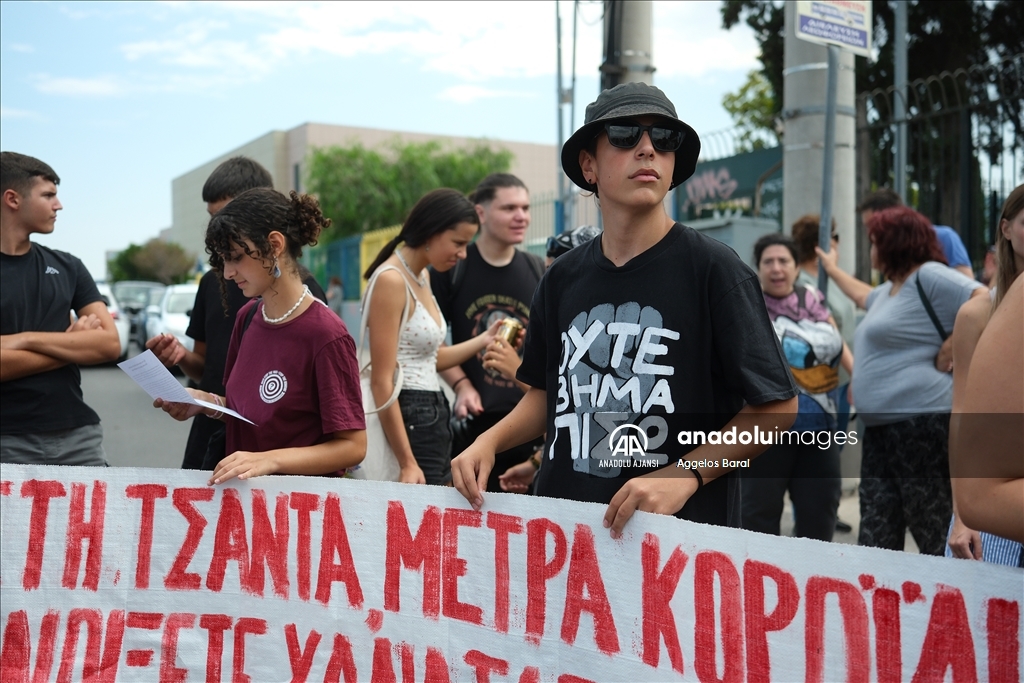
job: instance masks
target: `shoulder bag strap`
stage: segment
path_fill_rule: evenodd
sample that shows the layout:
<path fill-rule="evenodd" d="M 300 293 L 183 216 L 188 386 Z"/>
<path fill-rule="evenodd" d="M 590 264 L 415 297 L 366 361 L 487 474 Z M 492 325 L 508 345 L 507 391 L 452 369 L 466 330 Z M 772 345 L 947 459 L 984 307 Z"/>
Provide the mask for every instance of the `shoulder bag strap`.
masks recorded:
<path fill-rule="evenodd" d="M 919 296 L 934 326 L 944 343 L 949 336 L 946 332 L 933 308 L 933 307 L 926 294 L 920 280 L 920 268 L 915 277 L 916 286 Z"/>
<path fill-rule="evenodd" d="M 369 307 L 374 286 L 380 273 L 386 270 L 394 270 L 401 275 L 405 284 L 406 298 L 400 329 L 404 328 L 410 317 L 410 311 L 412 292 L 408 282 L 398 269 L 392 266 L 383 266 L 373 273 L 369 281 L 361 303 L 361 312 L 360 339 L 358 349 L 358 355 L 361 364 L 360 369 L 361 374 L 370 368 L 371 361 L 367 359 L 364 364 L 362 360 L 364 356 L 364 343 L 368 325 Z M 404 382 L 404 374 L 400 365 L 396 363 L 396 371 L 393 390 L 391 396 L 381 405 L 372 410 L 364 412 L 371 413 L 376 413 L 389 407 L 398 397 Z"/>
<path fill-rule="evenodd" d="M 546 269 L 546 264 L 542 258 L 534 254 L 527 251 L 522 252 L 526 254 L 528 262 L 538 281 L 542 278 Z"/>
<path fill-rule="evenodd" d="M 241 339 L 254 318 L 257 309 L 261 304 L 261 302 L 256 302 L 247 313 L 243 321 L 239 336 L 239 343 L 241 343 Z"/>

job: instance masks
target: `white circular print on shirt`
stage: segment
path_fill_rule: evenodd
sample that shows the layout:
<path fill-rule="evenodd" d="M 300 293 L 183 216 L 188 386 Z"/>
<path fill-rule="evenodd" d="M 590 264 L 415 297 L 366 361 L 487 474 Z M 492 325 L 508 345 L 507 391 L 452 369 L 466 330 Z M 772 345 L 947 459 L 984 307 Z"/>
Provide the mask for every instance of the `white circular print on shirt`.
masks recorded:
<path fill-rule="evenodd" d="M 284 374 L 276 370 L 272 370 L 267 373 L 262 380 L 260 386 L 260 397 L 266 403 L 273 403 L 281 399 L 285 394 L 287 390 L 287 380 Z"/>

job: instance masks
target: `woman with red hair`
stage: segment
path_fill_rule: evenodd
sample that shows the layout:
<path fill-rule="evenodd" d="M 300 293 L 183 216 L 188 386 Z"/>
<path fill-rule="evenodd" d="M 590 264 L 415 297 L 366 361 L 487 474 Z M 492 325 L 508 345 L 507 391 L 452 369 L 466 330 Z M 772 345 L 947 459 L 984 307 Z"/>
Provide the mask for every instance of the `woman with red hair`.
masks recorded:
<path fill-rule="evenodd" d="M 960 306 L 974 296 L 987 294 L 985 287 L 947 266 L 933 227 L 925 216 L 907 207 L 895 207 L 872 214 L 868 224 L 872 263 L 888 280 L 875 288 L 838 269 L 835 252 L 817 251 L 823 267 L 843 292 L 868 312 L 855 332 L 856 355 L 850 388 L 859 414 L 865 424 L 859 493 L 861 515 L 859 544 L 902 551 L 907 527 L 923 554 L 943 555 L 952 505 L 948 460 L 949 415 L 952 407 L 952 375 L 935 367 L 934 358 L 951 331 Z"/>

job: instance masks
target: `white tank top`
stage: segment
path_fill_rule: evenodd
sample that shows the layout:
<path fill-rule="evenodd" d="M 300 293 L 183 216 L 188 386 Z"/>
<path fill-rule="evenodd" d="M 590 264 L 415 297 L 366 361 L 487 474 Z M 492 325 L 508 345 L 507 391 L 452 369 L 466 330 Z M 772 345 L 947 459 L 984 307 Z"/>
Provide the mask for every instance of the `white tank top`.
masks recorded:
<path fill-rule="evenodd" d="M 447 333 L 447 326 L 435 298 L 434 303 L 441 318 L 440 326 L 433 318 L 422 303 L 416 298 L 409 282 L 401 272 L 392 266 L 386 266 L 378 270 L 392 269 L 402 275 L 410 301 L 412 310 L 408 321 L 400 331 L 396 359 L 403 372 L 403 389 L 431 391 L 439 391 L 440 387 L 436 366 L 438 349 L 444 341 Z"/>

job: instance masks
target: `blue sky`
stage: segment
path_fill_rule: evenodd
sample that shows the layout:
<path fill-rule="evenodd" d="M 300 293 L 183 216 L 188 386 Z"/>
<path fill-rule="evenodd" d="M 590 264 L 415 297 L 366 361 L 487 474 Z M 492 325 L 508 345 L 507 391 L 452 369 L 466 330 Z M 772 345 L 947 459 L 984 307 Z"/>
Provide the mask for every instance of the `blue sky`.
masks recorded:
<path fill-rule="evenodd" d="M 60 197 L 64 205 L 54 234 L 38 241 L 77 254 L 97 279 L 104 276 L 104 251 L 146 241 L 171 224 L 171 179 L 272 129 L 286 130 L 306 121 L 553 144 L 558 140 L 555 107 L 555 6 L 553 2 L 193 3 L 33 3 L 0 1 L 0 148 L 42 158 L 61 175 Z M 681 117 L 703 133 L 731 126 L 721 104 L 722 94 L 736 90 L 756 65 L 757 43 L 745 25 L 723 31 L 717 2 L 655 2 L 654 11 L 655 82 L 675 101 Z M 601 5 L 595 1 L 581 3 L 577 53 L 577 125 L 597 92 L 601 47 Z M 572 2 L 562 2 L 565 73 L 570 65 Z"/>

